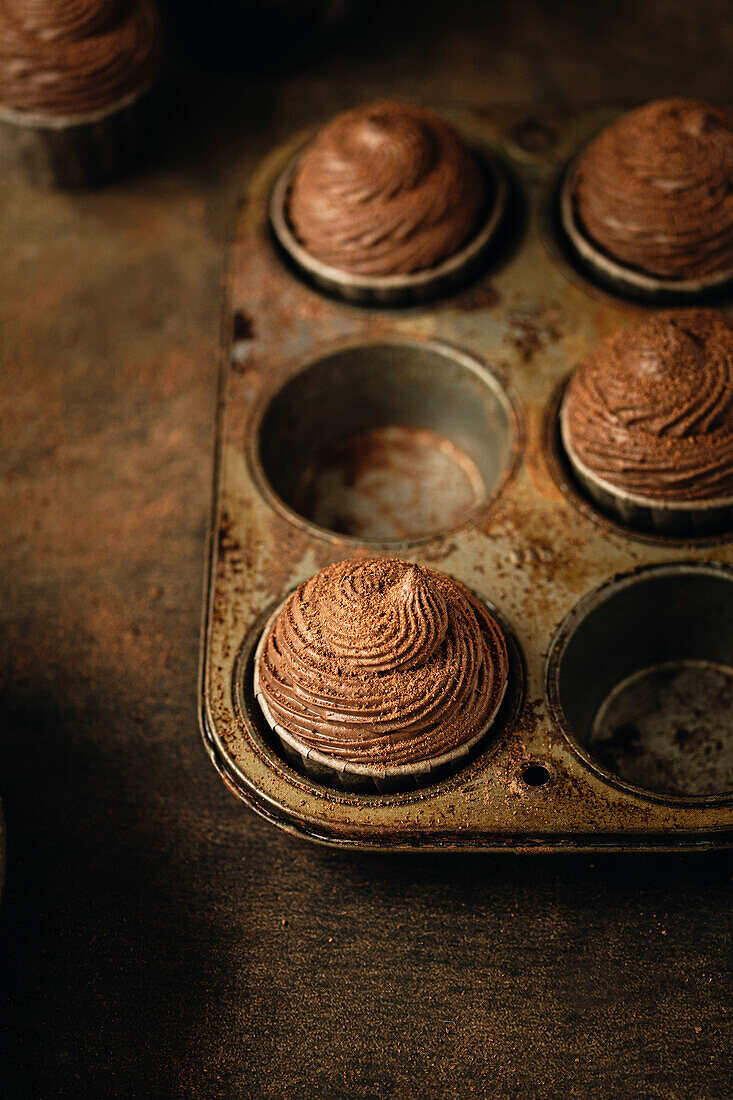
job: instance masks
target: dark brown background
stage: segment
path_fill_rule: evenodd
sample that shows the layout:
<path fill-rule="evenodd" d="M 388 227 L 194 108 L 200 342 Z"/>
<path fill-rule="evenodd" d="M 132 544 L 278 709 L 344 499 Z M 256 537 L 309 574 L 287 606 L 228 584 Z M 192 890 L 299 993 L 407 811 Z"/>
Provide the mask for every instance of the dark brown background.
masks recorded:
<path fill-rule="evenodd" d="M 168 94 L 169 128 L 149 167 L 130 181 L 91 195 L 54 195 L 33 190 L 14 173 L 0 177 L 0 440 L 0 616 L 0 787 L 8 824 L 9 861 L 0 928 L 0 1091 L 9 1097 L 85 1096 L 324 1097 L 684 1097 L 726 1099 L 731 1095 L 731 861 L 729 856 L 385 858 L 320 851 L 287 838 L 249 813 L 225 790 L 203 753 L 196 722 L 196 681 L 204 543 L 210 497 L 214 401 L 224 235 L 248 172 L 262 154 L 294 128 L 360 99 L 390 92 L 436 104 L 633 99 L 680 92 L 731 100 L 733 16 L 728 2 L 397 3 L 379 0 L 352 34 L 282 78 L 249 71 L 259 43 L 242 36 L 242 75 L 225 75 L 179 61 Z"/>

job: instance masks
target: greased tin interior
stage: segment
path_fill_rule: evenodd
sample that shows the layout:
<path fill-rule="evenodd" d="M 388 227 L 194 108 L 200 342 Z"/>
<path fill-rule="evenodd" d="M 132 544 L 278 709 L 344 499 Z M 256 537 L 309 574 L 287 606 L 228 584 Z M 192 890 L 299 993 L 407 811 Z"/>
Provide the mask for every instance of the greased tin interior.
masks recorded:
<path fill-rule="evenodd" d="M 215 488 L 202 658 L 201 723 L 208 754 L 229 787 L 256 811 L 292 833 L 334 845 L 364 849 L 524 851 L 692 849 L 727 845 L 733 840 L 733 790 L 670 794 L 642 786 L 615 772 L 574 735 L 558 687 L 558 656 L 568 651 L 580 615 L 604 600 L 609 582 L 624 592 L 637 572 L 641 584 L 661 566 L 710 563 L 727 577 L 733 548 L 729 538 L 681 541 L 626 531 L 594 510 L 569 481 L 549 419 L 564 378 L 601 337 L 637 320 L 649 307 L 612 296 L 573 265 L 558 229 L 557 182 L 582 143 L 619 112 L 608 109 L 578 112 L 501 109 L 445 113 L 469 138 L 502 161 L 515 183 L 515 236 L 499 255 L 487 256 L 485 271 L 461 292 L 425 306 L 398 310 L 363 308 L 332 300 L 289 268 L 273 240 L 267 213 L 274 184 L 305 138 L 302 134 L 270 155 L 251 181 L 232 243 L 227 283 Z M 452 575 L 496 606 L 513 631 L 524 683 L 480 752 L 446 780 L 404 793 L 363 795 L 323 786 L 301 774 L 276 750 L 253 698 L 250 664 L 263 624 L 291 587 L 334 560 L 382 553 L 413 560 Z M 401 347 L 412 370 L 423 348 L 434 368 L 436 355 L 472 363 L 500 388 L 511 410 L 512 456 L 500 478 L 454 520 L 421 532 L 418 519 L 402 537 L 380 521 L 386 507 L 399 505 L 387 489 L 354 529 L 331 514 L 327 524 L 314 521 L 311 506 L 292 507 L 267 480 L 259 435 L 269 407 L 286 382 L 315 363 L 361 346 L 390 347 L 399 372 Z M 475 435 L 428 393 L 405 398 L 404 421 L 464 453 L 480 471 L 483 455 L 473 453 Z M 377 403 L 354 430 L 384 431 Z M 680 739 L 678 767 L 690 753 L 692 775 L 700 745 Z M 307 401 L 291 415 L 312 418 L 315 405 Z M 685 654 L 695 666 L 712 654 Z M 411 474 L 397 463 L 394 483 Z"/>

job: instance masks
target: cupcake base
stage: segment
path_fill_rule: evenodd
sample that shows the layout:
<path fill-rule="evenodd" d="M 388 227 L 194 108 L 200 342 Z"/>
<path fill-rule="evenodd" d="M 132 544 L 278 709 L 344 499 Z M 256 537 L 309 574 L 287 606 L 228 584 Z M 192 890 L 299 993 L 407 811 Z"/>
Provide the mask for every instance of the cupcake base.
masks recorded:
<path fill-rule="evenodd" d="M 631 296 L 661 303 L 671 303 L 694 302 L 724 291 L 729 285 L 733 286 L 733 270 L 695 279 L 676 279 L 659 277 L 627 266 L 615 260 L 595 244 L 585 233 L 576 216 L 574 196 L 579 155 L 568 167 L 561 182 L 559 204 L 561 227 L 575 254 L 597 279 L 609 288 Z"/>
<path fill-rule="evenodd" d="M 594 473 L 581 460 L 571 443 L 564 404 L 560 410 L 560 435 L 563 450 L 574 476 L 582 488 L 602 512 L 626 526 L 643 532 L 678 538 L 725 534 L 733 531 L 733 498 L 720 498 L 707 501 L 665 501 L 622 490 Z"/>
<path fill-rule="evenodd" d="M 299 269 L 318 286 L 344 300 L 362 305 L 393 306 L 416 304 L 449 294 L 465 284 L 478 269 L 496 236 L 505 211 L 508 195 L 507 179 L 497 163 L 480 151 L 473 149 L 485 176 L 492 199 L 480 225 L 468 242 L 451 257 L 434 267 L 407 275 L 382 276 L 376 277 L 347 273 L 314 258 L 297 240 L 290 225 L 287 208 L 291 183 L 304 150 L 302 148 L 289 162 L 275 183 L 270 201 L 270 222 L 278 243 Z"/>
<path fill-rule="evenodd" d="M 57 117 L 16 110 L 0 106 L 1 155 L 4 162 L 22 167 L 30 179 L 39 184 L 64 188 L 78 188 L 106 182 L 118 177 L 134 166 L 143 151 L 146 128 L 146 112 L 152 92 L 146 88 L 102 111 L 69 117 Z"/>
<path fill-rule="evenodd" d="M 501 709 L 507 690 L 509 675 L 508 658 L 504 656 L 502 687 L 497 694 L 494 706 L 484 727 L 470 739 L 454 749 L 434 757 L 404 765 L 382 767 L 351 762 L 331 757 L 305 744 L 275 721 L 259 684 L 259 665 L 261 656 L 272 626 L 285 605 L 286 599 L 276 609 L 265 624 L 254 654 L 254 696 L 268 726 L 278 741 L 284 755 L 299 771 L 318 782 L 347 791 L 377 794 L 411 790 L 437 781 L 455 772 L 470 756 L 475 747 L 489 734 Z"/>

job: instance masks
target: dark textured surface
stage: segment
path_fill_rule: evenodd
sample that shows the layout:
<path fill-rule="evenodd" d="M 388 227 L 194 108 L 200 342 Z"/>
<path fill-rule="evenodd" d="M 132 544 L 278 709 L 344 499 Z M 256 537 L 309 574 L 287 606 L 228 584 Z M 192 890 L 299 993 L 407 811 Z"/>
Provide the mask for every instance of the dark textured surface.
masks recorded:
<path fill-rule="evenodd" d="M 679 92 L 729 98 L 733 22 L 729 3 L 607 4 L 598 16 L 590 4 L 374 4 L 358 41 L 280 81 L 182 71 L 169 98 L 174 123 L 153 165 L 135 179 L 95 195 L 40 194 L 13 175 L 0 177 L 0 436 L 1 792 L 8 822 L 8 873 L 0 926 L 0 1093 L 9 1097 L 86 1096 L 418 1097 L 729 1097 L 731 1051 L 731 857 L 386 859 L 318 851 L 289 839 L 249 814 L 220 784 L 198 740 L 195 703 L 204 537 L 208 519 L 223 236 L 246 173 L 262 153 L 302 123 L 366 97 L 408 94 L 433 103 L 628 98 Z"/>

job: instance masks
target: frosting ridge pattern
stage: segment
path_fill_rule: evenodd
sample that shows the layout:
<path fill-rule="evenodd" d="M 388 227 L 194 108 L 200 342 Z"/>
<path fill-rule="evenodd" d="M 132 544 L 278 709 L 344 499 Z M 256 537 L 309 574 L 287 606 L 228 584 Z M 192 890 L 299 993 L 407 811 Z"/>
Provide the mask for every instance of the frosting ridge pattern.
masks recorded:
<path fill-rule="evenodd" d="M 13 109 L 56 115 L 74 115 L 101 110 L 146 87 L 156 75 L 160 52 L 160 20 L 152 0 L 0 0 L 0 103 Z"/>
<path fill-rule="evenodd" d="M 387 100 L 361 106 L 340 114 L 321 130 L 300 161 L 290 190 L 288 213 L 294 234 L 304 248 L 319 261 L 349 273 L 375 277 L 412 273 L 434 267 L 457 252 L 475 231 L 486 199 L 483 176 L 475 159 L 452 126 L 434 112 L 416 106 Z"/>
<path fill-rule="evenodd" d="M 570 381 L 564 402 L 565 431 L 576 454 L 590 471 L 624 491 L 658 499 L 700 501 L 733 496 L 733 325 L 727 317 L 712 310 L 689 309 L 656 313 L 641 324 L 608 337 L 577 368 Z"/>
<path fill-rule="evenodd" d="M 622 116 L 590 143 L 578 161 L 574 184 L 575 215 L 589 238 L 615 260 L 645 273 L 664 278 L 687 279 L 722 274 L 733 267 L 733 113 L 696 100 L 674 99 L 651 102 Z"/>
<path fill-rule="evenodd" d="M 373 765 L 397 766 L 441 755 L 476 736 L 490 723 L 506 684 L 506 647 L 501 631 L 484 606 L 461 584 L 432 570 L 401 561 L 372 559 L 340 562 L 321 571 L 293 592 L 270 629 L 258 665 L 259 686 L 274 721 L 309 747 L 338 759 Z"/>

